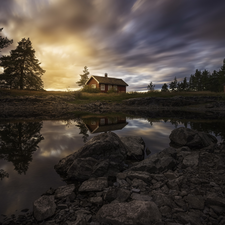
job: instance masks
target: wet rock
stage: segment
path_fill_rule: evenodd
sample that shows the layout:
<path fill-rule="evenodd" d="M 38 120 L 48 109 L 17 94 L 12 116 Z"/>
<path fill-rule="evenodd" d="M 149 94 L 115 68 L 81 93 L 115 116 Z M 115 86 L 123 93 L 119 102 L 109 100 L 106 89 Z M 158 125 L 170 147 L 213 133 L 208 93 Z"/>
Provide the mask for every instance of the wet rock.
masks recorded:
<path fill-rule="evenodd" d="M 130 202 L 124 203 L 113 203 L 105 205 L 98 211 L 97 216 L 99 222 L 104 223 L 123 225 L 137 225 L 135 224 L 144 225 L 153 224 L 161 221 L 161 213 L 160 213 L 158 208 L 154 202 L 148 201 L 137 201 L 135 200 Z"/>
<path fill-rule="evenodd" d="M 142 160 L 144 157 L 145 144 L 142 138 L 141 137 L 131 136 L 123 136 L 119 138 L 121 139 L 121 141 L 126 145 L 127 149 L 127 154 L 128 158 Z"/>
<path fill-rule="evenodd" d="M 217 139 L 213 136 L 209 134 L 201 132 L 196 131 L 188 128 L 181 127 L 172 131 L 169 137 L 171 141 L 171 144 L 173 144 L 177 146 L 187 146 L 191 148 L 203 148 L 209 146 L 209 145 L 217 142 Z"/>
<path fill-rule="evenodd" d="M 35 217 L 37 221 L 41 221 L 46 219 L 54 215 L 55 214 L 56 206 L 54 196 L 43 196 L 41 197 L 35 201 L 33 206 L 34 216 Z"/>
<path fill-rule="evenodd" d="M 115 133 L 110 132 L 104 133 L 94 137 L 90 140 L 80 149 L 75 153 L 71 155 L 65 159 L 60 161 L 58 165 L 55 166 L 56 171 L 67 176 L 67 179 L 71 179 L 84 180 L 88 179 L 90 177 L 96 177 L 113 174 L 125 169 L 124 166 L 124 161 L 126 158 L 126 154 L 127 150 L 126 146 L 122 143 L 119 137 Z"/>

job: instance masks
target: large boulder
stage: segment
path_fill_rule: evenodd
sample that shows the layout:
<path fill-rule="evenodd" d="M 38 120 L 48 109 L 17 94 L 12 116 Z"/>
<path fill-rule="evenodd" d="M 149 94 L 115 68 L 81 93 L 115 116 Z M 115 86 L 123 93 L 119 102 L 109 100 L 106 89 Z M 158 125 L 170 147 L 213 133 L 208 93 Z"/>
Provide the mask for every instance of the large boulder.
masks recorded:
<path fill-rule="evenodd" d="M 121 141 L 127 146 L 127 156 L 132 159 L 142 160 L 144 157 L 145 144 L 143 139 L 141 137 L 131 136 L 124 136 L 120 137 Z"/>
<path fill-rule="evenodd" d="M 116 173 L 125 169 L 124 165 L 124 161 L 127 156 L 127 148 L 116 134 L 112 132 L 107 132 L 94 137 L 90 140 L 81 148 L 73 154 L 61 160 L 55 167 L 56 171 L 60 174 L 66 176 L 67 179 L 85 180 L 91 177 L 100 177 L 106 175 L 113 175 Z"/>
<path fill-rule="evenodd" d="M 157 206 L 154 202 L 150 201 L 144 201 L 132 200 L 134 201 L 123 203 L 114 203 L 103 205 L 101 209 L 99 210 L 97 214 L 97 218 L 100 223 L 112 224 L 123 225 L 145 225 L 154 224 L 161 221 L 161 214 Z"/>
<path fill-rule="evenodd" d="M 37 221 L 42 221 L 54 215 L 56 210 L 56 208 L 55 199 L 53 195 L 49 196 L 45 196 L 45 195 L 35 201 L 33 205 L 33 210 L 34 216 Z"/>
<path fill-rule="evenodd" d="M 181 127 L 172 131 L 169 137 L 171 141 L 171 145 L 174 145 L 178 147 L 184 146 L 188 146 L 190 148 L 203 148 L 211 145 L 217 143 L 217 139 L 213 136 L 209 134 L 203 132 L 199 132 L 188 128 L 182 127 Z"/>

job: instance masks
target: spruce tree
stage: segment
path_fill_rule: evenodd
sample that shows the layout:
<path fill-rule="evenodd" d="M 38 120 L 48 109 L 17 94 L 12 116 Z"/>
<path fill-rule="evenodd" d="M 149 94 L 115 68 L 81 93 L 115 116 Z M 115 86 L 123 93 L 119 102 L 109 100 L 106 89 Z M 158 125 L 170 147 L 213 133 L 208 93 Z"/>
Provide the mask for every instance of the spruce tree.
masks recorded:
<path fill-rule="evenodd" d="M 4 76 L 7 83 L 13 88 L 22 89 L 20 90 L 27 89 L 33 89 L 38 90 L 43 89 L 43 82 L 41 78 L 41 76 L 46 72 L 40 66 L 41 63 L 38 60 L 35 56 L 35 51 L 32 47 L 32 44 L 28 37 L 28 39 L 23 38 L 19 43 L 18 41 L 18 45 L 16 49 L 11 51 L 9 56 L 2 56 L 0 64 L 4 69 L 4 71 L 3 76 Z"/>
<path fill-rule="evenodd" d="M 168 91 L 168 86 L 165 82 L 162 86 L 161 91 L 164 92 L 168 92 L 169 90 Z"/>
<path fill-rule="evenodd" d="M 75 83 L 79 84 L 77 85 L 80 86 L 84 87 L 85 85 L 85 84 L 89 78 L 88 79 L 89 72 L 87 66 L 85 66 L 83 72 L 83 74 L 80 74 L 80 78 L 81 77 L 79 81 Z"/>
<path fill-rule="evenodd" d="M 147 87 L 148 90 L 150 91 L 154 91 L 155 84 L 154 86 L 152 82 L 150 82 L 150 83 Z"/>

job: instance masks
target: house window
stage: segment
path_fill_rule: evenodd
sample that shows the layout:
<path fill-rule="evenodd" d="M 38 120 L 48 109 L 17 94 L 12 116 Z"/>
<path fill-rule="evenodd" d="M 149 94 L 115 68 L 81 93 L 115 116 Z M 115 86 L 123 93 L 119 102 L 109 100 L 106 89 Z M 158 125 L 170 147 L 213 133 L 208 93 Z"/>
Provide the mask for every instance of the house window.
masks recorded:
<path fill-rule="evenodd" d="M 114 85 L 113 88 L 116 92 L 117 90 L 117 85 Z"/>
<path fill-rule="evenodd" d="M 112 89 L 112 85 L 108 85 L 108 90 L 111 90 Z"/>
<path fill-rule="evenodd" d="M 105 84 L 101 84 L 101 90 L 104 91 L 105 89 Z"/>
<path fill-rule="evenodd" d="M 91 122 L 92 123 L 90 124 L 95 126 L 96 125 L 96 121 L 92 120 Z"/>
<path fill-rule="evenodd" d="M 92 88 L 96 89 L 96 84 L 91 84 L 91 88 Z"/>
<path fill-rule="evenodd" d="M 100 125 L 105 125 L 105 119 L 103 118 L 101 119 L 100 120 Z"/>

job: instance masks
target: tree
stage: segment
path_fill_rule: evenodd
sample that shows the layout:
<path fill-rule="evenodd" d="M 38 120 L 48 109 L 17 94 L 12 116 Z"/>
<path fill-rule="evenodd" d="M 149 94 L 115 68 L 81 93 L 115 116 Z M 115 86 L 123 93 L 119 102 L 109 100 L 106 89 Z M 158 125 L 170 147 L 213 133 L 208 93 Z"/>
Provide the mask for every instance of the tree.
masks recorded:
<path fill-rule="evenodd" d="M 41 63 L 38 60 L 35 56 L 35 51 L 32 47 L 32 44 L 28 37 L 28 39 L 23 38 L 19 43 L 18 41 L 18 45 L 16 49 L 11 51 L 9 56 L 2 56 L 0 64 L 4 69 L 4 71 L 3 76 L 4 76 L 7 83 L 13 88 L 22 89 L 20 90 L 27 89 L 33 89 L 38 90 L 43 89 L 43 82 L 41 78 L 41 76 L 46 72 L 40 66 Z"/>
<path fill-rule="evenodd" d="M 150 82 L 150 83 L 147 87 L 148 90 L 150 91 L 154 91 L 155 84 L 154 86 L 152 82 Z"/>
<path fill-rule="evenodd" d="M 8 46 L 13 43 L 13 40 L 9 40 L 6 36 L 4 39 L 1 35 L 0 38 L 0 50 Z M 0 33 L 3 29 L 4 28 L 0 28 Z"/>
<path fill-rule="evenodd" d="M 169 86 L 172 91 L 176 91 L 177 89 L 177 80 L 175 76 L 174 81 L 172 81 L 169 85 Z"/>
<path fill-rule="evenodd" d="M 168 92 L 169 90 L 168 89 L 168 85 L 165 83 L 164 83 L 161 89 L 162 92 Z"/>
<path fill-rule="evenodd" d="M 85 66 L 83 72 L 84 73 L 80 75 L 81 77 L 79 81 L 77 82 L 76 83 L 80 86 L 84 87 L 85 85 L 85 84 L 89 78 L 88 79 L 89 72 L 87 66 Z"/>

